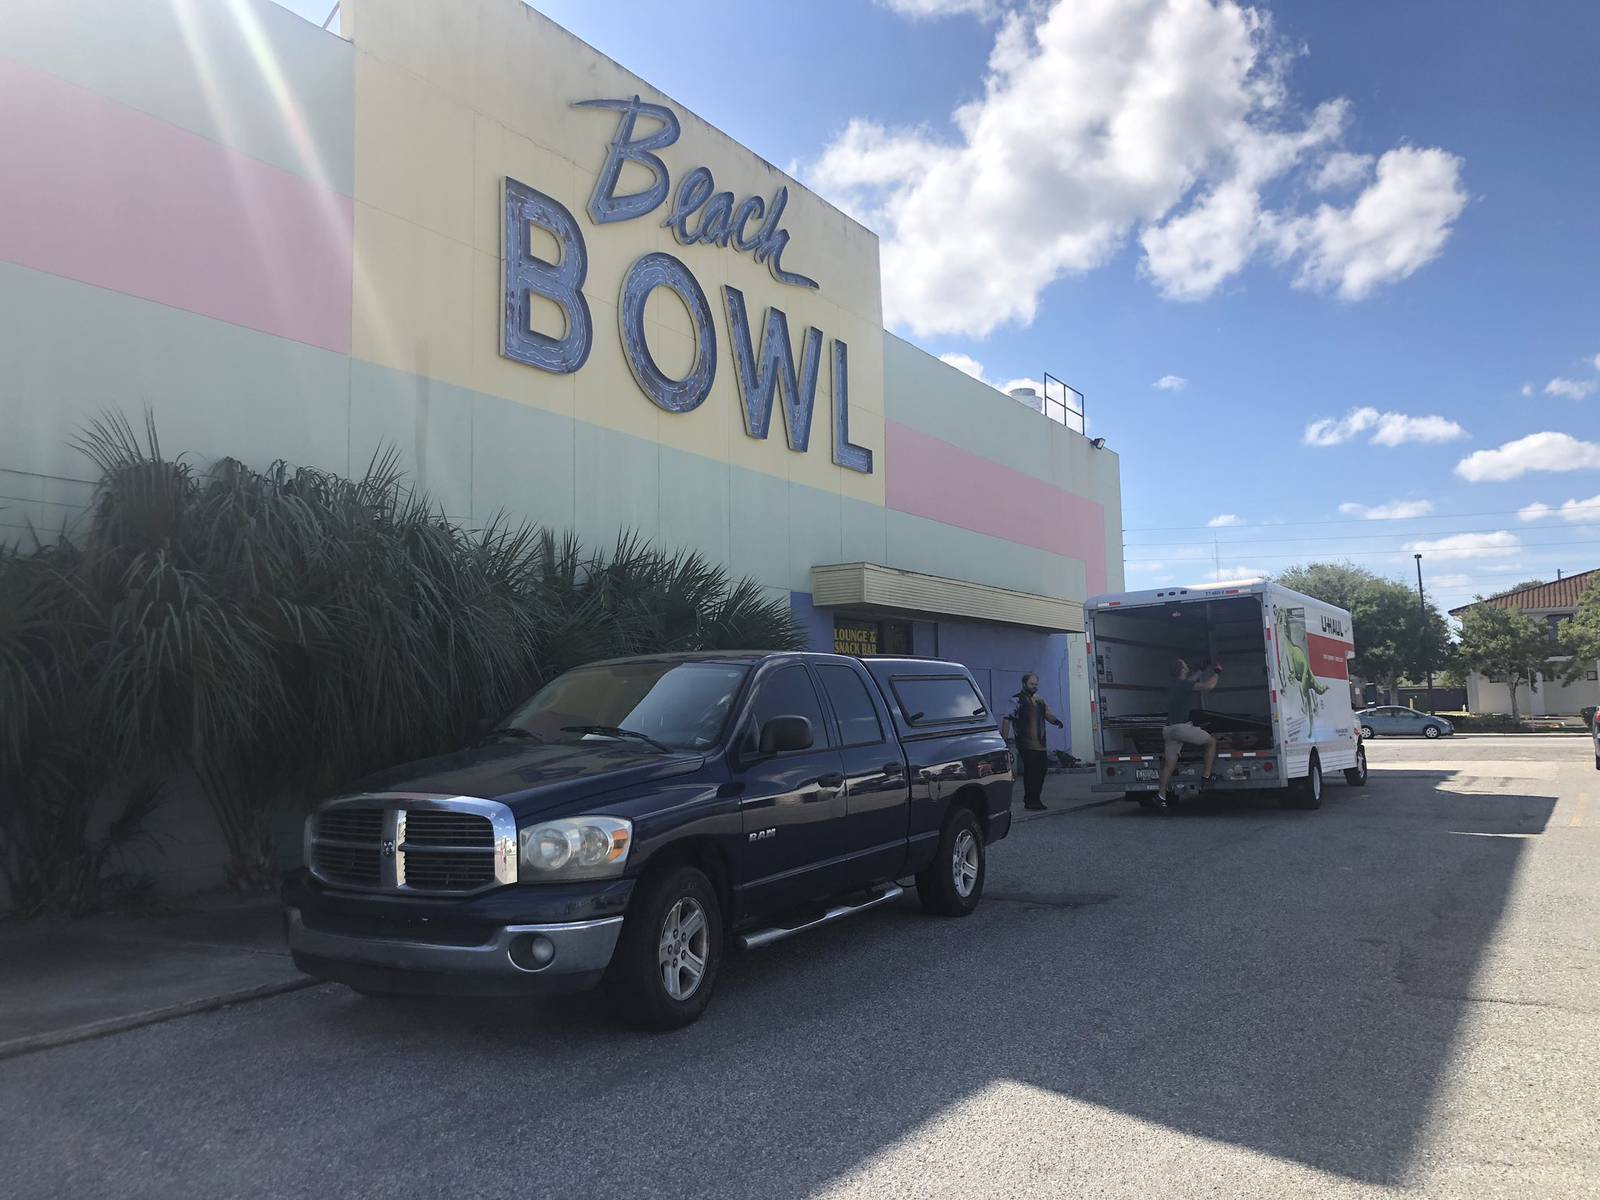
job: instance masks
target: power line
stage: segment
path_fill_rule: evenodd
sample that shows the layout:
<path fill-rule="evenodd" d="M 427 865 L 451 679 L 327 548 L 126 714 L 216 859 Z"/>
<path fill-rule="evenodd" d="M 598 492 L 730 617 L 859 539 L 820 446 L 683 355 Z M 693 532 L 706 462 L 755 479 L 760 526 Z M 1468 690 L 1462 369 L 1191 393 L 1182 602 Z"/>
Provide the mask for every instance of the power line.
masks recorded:
<path fill-rule="evenodd" d="M 1511 510 L 1489 510 L 1477 512 L 1429 514 L 1407 517 L 1377 517 L 1343 518 L 1315 521 L 1242 523 L 1219 526 L 1205 525 L 1125 528 L 1123 533 L 1140 532 L 1207 530 L 1214 532 L 1223 529 L 1302 527 L 1322 525 L 1363 524 L 1380 521 L 1403 521 L 1448 520 L 1481 517 L 1512 516 L 1519 515 L 1523 509 Z M 1547 515 L 1554 516 L 1564 512 L 1600 510 L 1600 502 L 1587 502 L 1566 507 L 1550 508 Z"/>
<path fill-rule="evenodd" d="M 1600 545 L 1600 540 L 1589 541 L 1524 543 L 1514 547 L 1489 547 L 1483 549 L 1502 550 L 1507 554 L 1543 548 L 1557 549 Z M 1415 551 L 1402 549 L 1394 550 L 1375 549 L 1361 552 L 1356 557 L 1386 557 L 1397 556 L 1410 557 Z M 1304 554 L 1249 554 L 1249 558 L 1266 559 L 1306 559 Z M 1124 559 L 1125 565 L 1141 563 L 1163 563 L 1171 561 L 1171 556 L 1159 559 Z M 1431 552 L 1438 557 L 1459 556 L 1462 551 L 1438 550 Z M 1477 554 L 1472 557 L 1498 557 L 1498 554 Z M 1180 559 L 1176 561 L 1204 561 L 1199 559 L 1188 560 Z M 1423 551 L 1425 556 L 1430 552 Z"/>
<path fill-rule="evenodd" d="M 1195 538 L 1172 542 L 1124 542 L 1125 548 L 1203 545 L 1204 541 L 1210 540 L 1221 546 L 1242 545 L 1298 544 L 1304 542 L 1331 541 L 1352 541 L 1391 538 L 1415 537 L 1415 534 L 1395 532 L 1389 533 L 1322 535 L 1275 539 L 1247 539 Z M 1579 529 L 1600 527 L 1600 521 L 1569 522 L 1567 528 Z M 1463 534 L 1506 532 L 1510 530 L 1476 529 L 1472 530 L 1461 530 L 1444 536 L 1456 536 Z"/>

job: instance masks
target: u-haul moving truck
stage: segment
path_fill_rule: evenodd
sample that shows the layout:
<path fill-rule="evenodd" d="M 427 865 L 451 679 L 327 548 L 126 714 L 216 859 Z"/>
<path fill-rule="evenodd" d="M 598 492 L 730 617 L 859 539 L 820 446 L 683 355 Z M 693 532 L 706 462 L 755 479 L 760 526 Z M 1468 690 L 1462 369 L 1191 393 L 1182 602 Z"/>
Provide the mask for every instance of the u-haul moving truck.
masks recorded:
<path fill-rule="evenodd" d="M 1249 580 L 1096 596 L 1085 605 L 1091 703 L 1098 775 L 1095 791 L 1127 793 L 1129 799 L 1149 803 L 1157 787 L 1168 695 L 1178 657 L 1195 667 L 1217 662 L 1224 668 L 1216 689 L 1196 693 L 1191 720 L 1218 738 L 1217 787 L 1224 790 L 1280 789 L 1285 807 L 1319 808 L 1324 776 L 1340 770 L 1351 785 L 1362 786 L 1367 778 L 1366 756 L 1354 718 L 1348 664 L 1354 653 L 1351 618 L 1348 612 L 1270 582 Z M 1202 764 L 1199 748 L 1185 747 L 1171 791 L 1199 786 Z"/>

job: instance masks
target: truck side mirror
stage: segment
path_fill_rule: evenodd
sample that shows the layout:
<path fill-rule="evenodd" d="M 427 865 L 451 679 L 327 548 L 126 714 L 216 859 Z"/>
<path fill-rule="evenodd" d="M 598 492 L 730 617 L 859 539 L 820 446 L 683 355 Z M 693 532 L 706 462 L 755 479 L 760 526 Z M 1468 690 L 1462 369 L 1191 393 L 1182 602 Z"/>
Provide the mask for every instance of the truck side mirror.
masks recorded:
<path fill-rule="evenodd" d="M 783 715 L 771 719 L 762 726 L 759 739 L 759 753 L 764 756 L 810 748 L 815 743 L 811 722 L 806 717 L 795 715 Z"/>

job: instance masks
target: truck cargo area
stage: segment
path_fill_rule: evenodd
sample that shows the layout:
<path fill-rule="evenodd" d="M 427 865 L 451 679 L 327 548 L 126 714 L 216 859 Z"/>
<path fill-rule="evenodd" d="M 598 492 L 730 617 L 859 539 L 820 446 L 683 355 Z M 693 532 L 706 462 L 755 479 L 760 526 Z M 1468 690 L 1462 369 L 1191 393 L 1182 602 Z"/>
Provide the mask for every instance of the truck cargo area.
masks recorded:
<path fill-rule="evenodd" d="M 1273 701 L 1263 606 L 1258 594 L 1194 598 L 1115 609 L 1102 608 L 1094 613 L 1092 651 L 1099 705 L 1097 725 L 1100 761 L 1155 767 L 1163 751 L 1162 730 L 1175 659 L 1183 658 L 1194 668 L 1211 661 L 1223 664 L 1223 675 L 1214 691 L 1196 693 L 1190 721 L 1218 737 L 1219 761 L 1254 759 L 1274 749 Z M 1186 747 L 1181 762 L 1201 757 L 1198 749 Z"/>

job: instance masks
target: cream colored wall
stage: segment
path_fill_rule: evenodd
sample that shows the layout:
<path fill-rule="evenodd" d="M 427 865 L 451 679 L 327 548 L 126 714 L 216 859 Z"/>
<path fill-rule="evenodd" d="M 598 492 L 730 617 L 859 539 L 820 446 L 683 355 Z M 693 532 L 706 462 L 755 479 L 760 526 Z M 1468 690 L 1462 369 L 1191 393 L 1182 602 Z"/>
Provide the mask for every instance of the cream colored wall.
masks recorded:
<path fill-rule="evenodd" d="M 496 396 L 868 503 L 883 505 L 883 367 L 877 237 L 640 79 L 516 0 L 345 0 L 342 21 L 356 48 L 354 357 Z M 661 225 L 671 200 L 644 218 L 596 226 L 584 211 L 618 118 L 613 111 L 573 108 L 573 101 L 635 96 L 672 107 L 683 128 L 678 142 L 661 152 L 674 184 L 694 166 L 709 166 L 719 190 L 766 197 L 788 185 L 786 268 L 817 279 L 820 291 L 780 284 L 749 255 L 714 246 L 680 246 Z M 502 179 L 508 176 L 547 193 L 571 210 L 584 235 L 590 263 L 584 291 L 593 317 L 593 346 L 587 363 L 575 375 L 550 374 L 500 356 Z M 808 453 L 789 451 L 778 412 L 764 442 L 745 434 L 720 289 L 725 282 L 743 290 L 756 342 L 767 305 L 784 310 L 796 345 L 808 324 L 850 346 L 850 440 L 874 450 L 876 470 L 867 476 L 832 463 L 832 398 L 825 343 Z M 617 303 L 625 271 L 642 253 L 669 252 L 687 265 L 708 297 L 719 346 L 715 383 L 706 402 L 690 414 L 665 413 L 644 396 L 629 373 L 618 328 Z M 677 299 L 659 290 L 646 311 L 646 337 L 664 371 L 682 371 L 692 358 L 691 327 Z M 560 317 L 552 308 L 550 333 L 560 335 Z M 634 183 L 629 167 L 618 190 Z"/>

